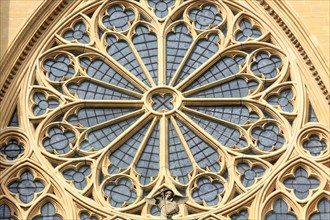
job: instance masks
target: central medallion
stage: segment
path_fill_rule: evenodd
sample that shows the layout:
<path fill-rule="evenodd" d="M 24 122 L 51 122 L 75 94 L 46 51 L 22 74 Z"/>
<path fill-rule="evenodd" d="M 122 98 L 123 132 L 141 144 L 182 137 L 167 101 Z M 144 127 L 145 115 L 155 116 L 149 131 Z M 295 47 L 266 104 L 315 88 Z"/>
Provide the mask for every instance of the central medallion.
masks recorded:
<path fill-rule="evenodd" d="M 145 99 L 145 105 L 148 110 L 153 113 L 159 115 L 168 115 L 173 113 L 180 107 L 182 102 L 181 93 L 174 89 L 174 88 L 166 86 L 162 86 L 160 87 L 156 87 L 152 89 L 146 94 Z"/>

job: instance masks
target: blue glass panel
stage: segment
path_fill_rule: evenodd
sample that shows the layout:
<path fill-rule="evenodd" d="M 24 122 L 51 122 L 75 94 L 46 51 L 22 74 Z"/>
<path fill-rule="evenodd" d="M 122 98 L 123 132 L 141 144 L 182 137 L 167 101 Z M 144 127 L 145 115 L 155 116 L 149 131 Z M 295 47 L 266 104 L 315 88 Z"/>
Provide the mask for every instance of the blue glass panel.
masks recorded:
<path fill-rule="evenodd" d="M 185 24 L 180 24 L 175 27 L 175 32 L 171 32 L 167 35 L 166 48 L 166 81 L 168 85 L 170 81 L 171 80 L 182 61 L 186 54 L 192 42 L 192 38 L 188 33 L 188 29 Z"/>
<path fill-rule="evenodd" d="M 263 74 L 267 79 L 276 77 L 278 73 L 278 68 L 282 65 L 282 61 L 281 60 L 278 56 L 274 55 L 268 55 L 268 53 L 264 52 L 259 52 L 256 56 L 256 60 L 251 66 L 251 70 L 256 74 Z"/>
<path fill-rule="evenodd" d="M 78 110 L 75 114 L 69 116 L 67 120 L 69 123 L 74 124 L 74 125 L 79 123 L 80 124 L 84 127 L 90 127 L 104 122 L 109 120 L 114 119 L 132 112 L 138 110 L 138 108 L 110 108 L 96 107 L 94 108 L 91 107 L 87 108 L 82 108 Z"/>
<path fill-rule="evenodd" d="M 81 21 L 74 25 L 73 29 L 66 32 L 65 32 L 63 36 L 64 38 L 65 39 L 69 41 L 77 40 L 80 43 L 84 44 L 88 44 L 90 41 L 90 39 L 86 31 L 86 26 L 84 22 Z"/>
<path fill-rule="evenodd" d="M 204 169 L 207 167 L 213 172 L 218 172 L 220 169 L 220 164 L 218 163 L 219 155 L 217 151 L 207 143 L 204 141 L 191 130 L 180 121 L 177 120 L 177 123 L 193 156 L 196 162 L 200 167 Z"/>
<path fill-rule="evenodd" d="M 52 81 L 59 81 L 64 79 L 65 78 L 71 78 L 75 73 L 75 71 L 68 56 L 64 54 L 62 54 L 53 59 L 49 59 L 44 62 L 44 67 L 48 74 L 48 78 Z"/>
<path fill-rule="evenodd" d="M 17 109 L 16 107 L 13 113 L 10 121 L 8 125 L 8 126 L 13 127 L 17 127 L 19 126 L 18 119 L 18 114 Z"/>
<path fill-rule="evenodd" d="M 317 213 L 312 214 L 309 220 L 325 220 L 330 219 L 330 200 L 325 198 L 320 200 L 317 206 L 318 210 Z"/>
<path fill-rule="evenodd" d="M 137 195 L 135 191 L 131 188 L 133 188 L 131 181 L 127 178 L 124 177 L 119 180 L 117 184 L 113 182 L 106 184 L 104 188 L 104 192 L 109 198 L 109 202 L 111 206 L 119 208 L 120 207 L 126 202 L 127 204 L 132 203 L 137 199 Z"/>
<path fill-rule="evenodd" d="M 237 214 L 231 216 L 231 220 L 248 220 L 248 212 L 247 210 L 243 210 Z"/>
<path fill-rule="evenodd" d="M 41 214 L 33 218 L 32 220 L 61 220 L 63 219 L 58 213 L 57 215 L 55 207 L 52 203 L 48 202 L 41 207 L 40 212 Z"/>
<path fill-rule="evenodd" d="M 124 40 L 117 40 L 116 36 L 110 35 L 108 36 L 107 37 L 107 44 L 109 45 L 107 49 L 108 54 L 111 56 L 123 66 L 131 73 L 133 74 L 144 83 L 149 86 L 150 86 L 150 84 L 141 67 L 127 42 Z"/>
<path fill-rule="evenodd" d="M 241 124 L 242 125 L 248 122 L 254 122 L 258 120 L 259 118 L 258 114 L 249 111 L 249 110 L 246 106 L 242 105 L 241 106 L 237 105 L 238 106 L 205 106 L 207 107 L 201 106 L 196 107 L 194 106 L 187 106 L 190 108 L 202 113 L 218 118 L 237 124 Z"/>
<path fill-rule="evenodd" d="M 309 105 L 309 109 L 308 122 L 318 122 L 318 119 L 313 108 L 311 104 Z"/>
<path fill-rule="evenodd" d="M 213 87 L 196 93 L 192 95 L 189 95 L 189 97 L 204 98 L 237 98 L 244 97 L 249 95 L 250 90 L 255 89 L 258 85 L 258 83 L 254 81 L 247 82 L 243 79 L 237 78 L 230 81 Z"/>
<path fill-rule="evenodd" d="M 264 168 L 260 166 L 256 166 L 250 167 L 248 164 L 244 163 L 239 163 L 237 166 L 237 170 L 242 174 L 241 179 L 243 186 L 248 187 L 252 186 L 254 183 L 257 177 L 260 177 L 264 175 L 265 171 L 265 169 Z"/>
<path fill-rule="evenodd" d="M 186 78 L 198 68 L 202 65 L 208 60 L 217 52 L 219 47 L 218 46 L 219 36 L 216 34 L 211 34 L 209 35 L 208 35 L 207 39 L 200 39 L 196 44 L 191 52 L 182 69 L 177 79 L 176 78 L 175 86 Z"/>
<path fill-rule="evenodd" d="M 168 131 L 168 140 L 169 154 L 168 158 L 169 162 L 169 169 L 172 176 L 176 177 L 179 182 L 183 184 L 187 184 L 189 180 L 189 178 L 188 174 L 192 172 L 192 165 L 190 160 L 182 144 L 174 127 L 170 121 L 169 120 Z"/>
<path fill-rule="evenodd" d="M 48 135 L 43 141 L 43 145 L 47 151 L 52 152 L 52 153 L 56 152 L 59 154 L 64 154 L 68 153 L 71 149 L 71 145 L 75 140 L 75 135 L 73 132 L 69 131 L 62 131 L 61 127 L 57 126 L 52 126 L 48 131 Z"/>
<path fill-rule="evenodd" d="M 268 220 L 297 220 L 297 217 L 293 214 L 290 213 L 287 205 L 285 201 L 281 199 L 277 199 L 279 200 L 276 200 L 273 206 L 273 210 L 271 211 L 267 214 L 265 219 Z"/>
<path fill-rule="evenodd" d="M 87 182 L 86 177 L 91 173 L 91 169 L 89 165 L 83 165 L 76 170 L 72 169 L 65 170 L 63 173 L 64 178 L 70 181 L 73 181 L 74 185 L 77 189 L 82 190 L 87 186 Z"/>
<path fill-rule="evenodd" d="M 118 5 L 114 5 L 110 7 L 109 7 L 107 11 L 108 15 L 106 15 L 103 19 L 103 24 L 112 31 L 114 28 L 119 31 L 124 31 L 128 29 L 130 25 L 130 21 L 132 21 L 135 17 L 135 16 L 134 12 L 130 9 L 128 9 L 124 10 L 122 6 Z"/>
<path fill-rule="evenodd" d="M 90 216 L 87 212 L 82 212 L 80 215 L 80 220 L 98 220 L 98 218 L 94 216 Z"/>
<path fill-rule="evenodd" d="M 269 151 L 274 147 L 278 148 L 282 147 L 285 142 L 284 136 L 280 134 L 280 130 L 276 124 L 272 123 L 268 123 L 263 127 L 259 127 L 252 130 L 252 134 L 255 139 L 257 140 L 257 144 L 260 150 L 265 151 Z"/>
<path fill-rule="evenodd" d="M 295 174 L 293 178 L 289 178 L 284 181 L 284 185 L 289 189 L 293 189 L 296 196 L 300 199 L 305 199 L 309 196 L 310 190 L 317 188 L 320 184 L 320 181 L 317 179 L 309 176 L 307 172 L 304 168 L 299 167 L 295 172 Z"/>
<path fill-rule="evenodd" d="M 133 38 L 133 43 L 143 61 L 155 83 L 157 84 L 158 82 L 158 45 L 157 36 L 153 33 L 150 32 L 147 27 L 140 25 L 136 27 L 136 33 Z"/>
<path fill-rule="evenodd" d="M 111 174 L 117 173 L 124 169 L 128 168 L 131 164 L 133 160 L 136 155 L 137 151 L 140 146 L 147 131 L 150 126 L 150 123 L 148 123 L 132 136 L 123 144 L 112 153 L 109 157 L 111 164 L 108 169 L 108 172 Z"/>
<path fill-rule="evenodd" d="M 35 105 L 33 109 L 34 114 L 35 116 L 39 116 L 45 114 L 47 109 L 52 109 L 56 108 L 59 104 L 59 103 L 57 100 L 53 99 L 47 99 L 45 95 L 42 93 L 38 93 L 38 92 L 33 95 L 33 98 Z"/>
<path fill-rule="evenodd" d="M 31 202 L 34 198 L 35 197 L 35 193 L 39 193 L 40 192 L 44 189 L 44 185 L 42 182 L 35 180 L 33 174 L 29 171 L 25 171 L 20 177 L 20 181 L 16 181 L 12 183 L 8 186 L 9 191 L 13 193 L 18 194 L 19 198 L 23 203 L 27 204 Z"/>
<path fill-rule="evenodd" d="M 14 160 L 18 158 L 20 154 L 22 154 L 24 151 L 24 147 L 15 140 L 13 139 L 12 139 L 8 141 L 8 143 L 1 146 L 0 151 L 1 154 L 5 155 L 7 160 Z"/>
<path fill-rule="evenodd" d="M 222 58 L 217 62 L 203 74 L 193 82 L 190 86 L 185 89 L 186 91 L 208 84 L 235 74 L 239 73 L 240 69 L 240 66 L 244 64 L 245 62 L 245 57 L 238 55 L 233 58 L 231 57 L 226 57 Z"/>
<path fill-rule="evenodd" d="M 252 26 L 249 20 L 244 18 L 244 19 L 241 20 L 239 24 L 240 28 L 240 31 L 237 32 L 236 37 L 235 35 L 236 40 L 241 42 L 245 41 L 249 38 L 254 38 L 254 39 L 259 37 L 262 35 L 261 31 L 257 28 L 252 27 Z"/>
<path fill-rule="evenodd" d="M 107 88 L 97 83 L 92 82 L 88 80 L 84 80 L 79 84 L 69 84 L 68 87 L 69 91 L 73 93 L 76 93 L 80 99 L 89 100 L 136 100 L 139 99 L 135 97 L 130 95 L 125 94 L 113 89 Z"/>
<path fill-rule="evenodd" d="M 114 124 L 109 125 L 99 129 L 89 132 L 87 136 L 87 140 L 83 141 L 80 145 L 80 148 L 84 150 L 90 150 L 93 148 L 97 150 L 100 150 L 104 148 L 109 144 L 116 138 L 126 130 L 135 122 L 137 121 L 140 116 L 134 116 L 134 117 L 124 120 Z"/>
<path fill-rule="evenodd" d="M 0 205 L 0 219 L 3 220 L 16 220 L 17 218 L 11 215 L 11 210 L 9 206 L 5 204 L 1 204 L 3 205 Z"/>
<path fill-rule="evenodd" d="M 175 2 L 175 0 L 148 0 L 148 4 L 153 8 L 155 13 L 157 17 L 162 18 L 164 18 L 168 13 L 168 9 L 173 6 L 174 6 Z"/>
<path fill-rule="evenodd" d="M 194 120 L 198 125 L 211 135 L 223 145 L 227 147 L 231 147 L 236 146 L 242 148 L 247 146 L 246 140 L 242 137 L 239 130 L 234 128 L 229 127 L 226 125 L 221 123 L 197 116 L 198 115 L 187 114 L 190 118 Z"/>
<path fill-rule="evenodd" d="M 160 216 L 161 214 L 161 210 L 156 206 L 152 206 L 151 210 L 151 214 L 154 216 Z"/>
<path fill-rule="evenodd" d="M 288 112 L 293 112 L 294 108 L 293 104 L 292 103 L 293 94 L 290 88 L 285 90 L 281 91 L 279 95 L 270 96 L 267 100 L 271 105 L 276 106 L 276 105 L 280 106 L 283 111 Z"/>
<path fill-rule="evenodd" d="M 195 201 L 199 203 L 203 201 L 209 206 L 214 206 L 218 204 L 219 203 L 219 199 L 218 195 L 224 191 L 224 185 L 221 183 L 217 181 L 212 182 L 208 179 L 203 177 L 204 178 L 200 178 L 197 182 L 197 186 L 198 185 L 196 189 L 192 191 L 192 196 Z"/>
<path fill-rule="evenodd" d="M 195 8 L 189 11 L 189 17 L 193 20 L 196 27 L 196 28 L 201 29 L 205 29 L 211 26 L 215 26 L 219 24 L 223 20 L 218 10 L 215 5 L 211 4 L 206 4 L 208 5 L 205 5 L 201 8 Z"/>
<path fill-rule="evenodd" d="M 311 135 L 308 140 L 303 143 L 304 150 L 305 149 L 307 149 L 312 156 L 318 156 L 322 153 L 321 152 L 327 149 L 327 147 L 326 143 L 322 140 L 316 135 Z"/>
<path fill-rule="evenodd" d="M 92 60 L 92 61 L 88 58 L 81 58 L 80 60 L 80 64 L 86 69 L 86 73 L 91 77 L 111 84 L 117 86 L 130 90 L 134 91 L 139 93 L 140 91 L 121 75 L 118 73 L 106 63 L 103 61 L 99 59 Z"/>
<path fill-rule="evenodd" d="M 163 110 L 168 111 L 172 110 L 174 106 L 173 105 L 173 96 L 170 94 L 165 94 L 164 96 L 156 94 L 152 96 L 152 106 L 153 110 L 157 111 L 161 111 Z"/>
<path fill-rule="evenodd" d="M 157 176 L 157 175 L 159 171 L 159 149 L 160 141 L 159 128 L 159 124 L 158 122 L 156 126 L 155 126 L 153 131 L 147 142 L 141 155 L 136 165 L 136 170 L 140 176 L 139 178 L 142 185 L 146 185 L 150 183 L 151 182 L 151 178 Z"/>

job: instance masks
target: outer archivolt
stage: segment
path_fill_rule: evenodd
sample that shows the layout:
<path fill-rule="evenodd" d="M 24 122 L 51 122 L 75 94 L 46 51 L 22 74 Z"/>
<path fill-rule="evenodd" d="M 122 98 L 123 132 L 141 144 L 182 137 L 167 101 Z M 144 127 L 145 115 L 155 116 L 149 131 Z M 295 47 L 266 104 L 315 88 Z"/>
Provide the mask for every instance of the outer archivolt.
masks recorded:
<path fill-rule="evenodd" d="M 297 136 L 299 125 L 294 120 L 302 121 L 303 110 L 298 109 L 301 84 L 299 78 L 290 66 L 290 60 L 274 42 L 272 34 L 250 14 L 241 11 L 220 1 L 163 1 L 161 9 L 156 1 L 103 1 L 91 4 L 68 20 L 64 19 L 60 29 L 50 38 L 34 66 L 35 74 L 30 78 L 29 95 L 25 105 L 30 111 L 29 121 L 36 126 L 31 130 L 38 141 L 38 146 L 33 149 L 38 157 L 58 178 L 58 182 L 78 203 L 80 217 L 109 217 L 111 213 L 124 213 L 125 218 L 156 219 L 161 214 L 157 207 L 147 204 L 144 198 L 151 197 L 164 188 L 170 189 L 178 196 L 187 197 L 188 201 L 180 206 L 176 218 L 191 219 L 216 213 L 220 219 L 249 217 L 271 219 L 275 217 L 298 219 L 305 214 L 300 212 L 297 204 L 305 202 L 305 198 L 314 198 L 309 207 L 327 203 L 329 195 L 325 194 L 322 201 L 313 195 L 322 193 L 326 185 L 317 178 L 323 174 L 306 162 L 283 167 L 295 145 L 293 137 Z M 302 138 L 301 151 L 307 150 L 320 158 L 327 154 L 328 135 L 322 129 L 317 133 L 309 135 L 310 139 Z M 59 204 L 50 199 L 34 208 L 37 217 L 50 215 L 65 219 L 65 214 Z M 19 198 L 24 194 L 31 194 L 27 203 L 43 197 L 50 181 L 44 181 L 38 192 L 11 190 Z M 29 183 L 39 182 L 39 172 L 29 171 Z M 26 181 L 24 176 L 18 175 L 7 183 Z M 93 206 L 107 211 L 93 215 Z M 276 173 L 280 173 L 276 178 L 277 183 L 269 183 Z M 299 184 L 305 188 L 303 196 L 297 196 L 301 190 Z M 252 206 L 261 207 L 259 211 L 251 211 Z M 262 203 L 252 201 L 257 196 Z M 319 143 L 316 150 L 312 146 L 315 142 Z M 300 181 L 298 185 L 293 183 L 298 177 Z M 264 193 L 272 195 L 263 198 Z M 47 206 L 52 210 L 47 213 Z"/>

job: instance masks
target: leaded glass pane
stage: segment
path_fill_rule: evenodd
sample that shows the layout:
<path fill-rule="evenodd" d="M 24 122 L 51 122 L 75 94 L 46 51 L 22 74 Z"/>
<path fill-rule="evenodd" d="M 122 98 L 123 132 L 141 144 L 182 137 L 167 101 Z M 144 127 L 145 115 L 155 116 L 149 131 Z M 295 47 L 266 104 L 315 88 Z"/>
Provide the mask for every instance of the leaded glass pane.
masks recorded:
<path fill-rule="evenodd" d="M 248 96 L 251 90 L 255 89 L 258 85 L 258 83 L 254 81 L 247 82 L 247 81 L 243 79 L 238 78 L 232 80 L 228 82 L 226 82 L 212 88 L 190 95 L 188 96 L 190 97 L 203 98 L 239 98 L 243 97 Z"/>
<path fill-rule="evenodd" d="M 220 164 L 218 163 L 219 155 L 214 148 L 204 141 L 180 121 L 177 121 L 179 127 L 191 152 L 192 153 L 196 163 L 203 169 L 208 168 L 213 172 L 217 172 L 220 168 Z"/>
<path fill-rule="evenodd" d="M 237 124 L 245 124 L 249 122 L 253 122 L 258 120 L 259 116 L 255 113 L 254 112 L 250 112 L 248 108 L 246 106 L 242 105 L 243 106 L 200 106 L 196 107 L 192 106 L 188 107 L 202 113 L 221 119 Z"/>
<path fill-rule="evenodd" d="M 106 39 L 108 45 L 109 45 L 107 49 L 108 54 L 111 56 L 123 66 L 131 73 L 133 74 L 144 83 L 149 86 L 150 86 L 150 84 L 143 71 L 141 67 L 131 49 L 127 42 L 124 40 L 117 40 L 115 36 L 111 35 L 108 35 Z"/>
<path fill-rule="evenodd" d="M 242 137 L 238 129 L 235 129 L 228 126 L 222 123 L 214 121 L 194 115 L 193 115 L 189 113 L 187 114 L 202 128 L 210 134 L 215 138 L 223 145 L 227 147 L 231 147 L 236 146 L 242 148 L 247 146 L 245 139 Z"/>
<path fill-rule="evenodd" d="M 318 156 L 322 153 L 321 152 L 327 149 L 327 146 L 325 142 L 321 140 L 320 139 L 317 135 L 311 135 L 308 140 L 303 143 L 303 145 L 304 149 L 308 150 L 311 155 L 314 156 Z"/>
<path fill-rule="evenodd" d="M 98 83 L 92 82 L 88 80 L 86 80 L 79 84 L 69 84 L 68 89 L 73 93 L 77 94 L 77 95 L 80 99 L 89 100 L 136 100 L 137 98 L 133 96 L 117 91 L 118 90 L 108 88 L 103 86 Z"/>
<path fill-rule="evenodd" d="M 265 219 L 268 220 L 277 220 L 281 219 L 290 220 L 297 220 L 297 217 L 293 214 L 289 212 L 287 203 L 283 200 L 281 199 L 277 199 L 279 200 L 276 200 L 273 206 L 273 210 L 267 214 Z"/>
<path fill-rule="evenodd" d="M 146 26 L 139 25 L 136 29 L 136 35 L 132 38 L 134 45 L 139 53 L 139 54 L 152 77 L 155 83 L 158 83 L 158 47 L 157 45 L 158 41 L 156 35 L 150 32 Z"/>
<path fill-rule="evenodd" d="M 126 120 L 120 121 L 120 122 L 105 126 L 102 128 L 89 132 L 87 136 L 87 140 L 83 141 L 80 145 L 80 148 L 87 151 L 92 149 L 99 150 L 103 149 L 122 133 L 124 131 L 130 127 L 139 117 L 140 116 L 136 116 L 130 118 Z"/>
<path fill-rule="evenodd" d="M 110 183 L 106 185 L 104 189 L 104 193 L 110 198 L 109 201 L 110 205 L 114 207 L 120 207 L 125 203 L 131 203 L 135 201 L 137 197 L 137 196 L 136 192 L 132 189 L 132 184 L 130 180 L 126 178 L 121 178 L 118 183 Z"/>
<path fill-rule="evenodd" d="M 330 200 L 325 198 L 325 199 L 320 200 L 317 206 L 317 213 L 313 214 L 309 219 L 310 220 L 323 220 L 330 219 Z"/>
<path fill-rule="evenodd" d="M 86 69 L 86 73 L 91 77 L 98 80 L 109 83 L 113 85 L 128 89 L 137 92 L 139 92 L 139 90 L 133 86 L 130 82 L 121 75 L 118 73 L 106 63 L 103 61 L 99 59 L 92 60 L 92 61 L 88 58 L 81 58 L 80 61 L 81 65 Z"/>
<path fill-rule="evenodd" d="M 176 78 L 175 84 L 177 84 L 184 80 L 186 78 L 193 72 L 214 55 L 218 50 L 218 46 L 219 36 L 216 34 L 210 34 L 206 39 L 202 39 L 198 41 L 189 55 L 189 56 L 178 76 L 177 80 Z"/>
<path fill-rule="evenodd" d="M 177 178 L 178 181 L 184 184 L 188 184 L 189 179 L 188 173 L 192 172 L 192 165 L 186 152 L 179 138 L 177 133 L 174 128 L 171 122 L 169 122 L 168 140 L 169 150 L 169 169 L 172 175 Z"/>
<path fill-rule="evenodd" d="M 188 33 L 188 29 L 185 24 L 180 24 L 175 27 L 175 31 L 174 32 L 170 32 L 167 36 L 166 47 L 166 81 L 168 85 L 185 56 L 192 42 L 192 38 Z"/>
<path fill-rule="evenodd" d="M 211 182 L 209 179 L 205 178 L 200 178 L 197 183 L 197 188 L 192 192 L 192 196 L 193 198 L 196 202 L 200 202 L 204 201 L 208 206 L 213 206 L 218 204 L 219 203 L 219 199 L 218 194 L 222 193 L 224 189 L 224 185 L 219 182 Z"/>
<path fill-rule="evenodd" d="M 35 193 L 40 193 L 44 188 L 44 184 L 41 182 L 35 179 L 33 175 L 30 171 L 26 171 L 20 176 L 20 180 L 12 183 L 8 186 L 9 191 L 18 195 L 19 199 L 24 203 L 26 204 L 31 202 L 35 197 Z"/>
<path fill-rule="evenodd" d="M 8 125 L 8 126 L 13 127 L 17 127 L 19 126 L 18 121 L 18 117 L 17 108 L 15 108 L 14 113 L 13 111 L 12 116 Z"/>
<path fill-rule="evenodd" d="M 70 123 L 76 125 L 74 124 L 79 124 L 83 126 L 84 127 L 89 127 L 114 119 L 132 112 L 138 110 L 137 108 L 113 108 L 97 107 L 93 108 L 89 107 L 91 108 L 82 108 L 78 110 L 75 114 L 69 116 L 67 120 Z"/>
<path fill-rule="evenodd" d="M 128 168 L 136 155 L 136 153 L 139 148 L 148 129 L 150 125 L 150 123 L 149 123 L 144 126 L 136 133 L 132 136 L 109 156 L 109 161 L 110 159 L 111 164 L 108 169 L 109 174 L 117 173 L 124 169 Z"/>
<path fill-rule="evenodd" d="M 13 160 L 17 159 L 20 155 L 21 154 L 25 151 L 23 146 L 16 141 L 17 140 L 12 139 L 7 142 L 9 143 L 7 143 L 2 146 L 1 145 L 0 152 L 1 154 L 5 155 L 7 160 Z"/>
<path fill-rule="evenodd" d="M 188 87 L 184 90 L 190 90 L 210 83 L 227 77 L 239 73 L 240 69 L 240 66 L 244 64 L 245 60 L 245 57 L 238 55 L 233 58 L 229 57 L 226 57 L 222 58 L 210 68 Z"/>
<path fill-rule="evenodd" d="M 159 170 L 159 143 L 160 139 L 159 132 L 159 122 L 155 127 L 144 148 L 140 157 L 137 162 L 136 166 L 136 170 L 139 174 L 140 176 L 140 180 L 141 184 L 146 185 L 150 183 L 152 179 L 156 176 Z"/>
<path fill-rule="evenodd" d="M 58 220 L 62 220 L 63 218 L 59 215 L 56 212 L 55 206 L 52 203 L 48 202 L 41 207 L 40 212 L 41 214 L 33 218 L 32 220 L 43 220 L 47 219 Z"/>

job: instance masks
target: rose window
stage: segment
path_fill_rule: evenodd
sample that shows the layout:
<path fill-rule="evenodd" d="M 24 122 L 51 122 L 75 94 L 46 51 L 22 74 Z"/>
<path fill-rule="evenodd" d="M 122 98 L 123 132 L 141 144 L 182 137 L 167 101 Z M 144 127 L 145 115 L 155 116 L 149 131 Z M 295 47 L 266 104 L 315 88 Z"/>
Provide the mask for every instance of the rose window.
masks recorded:
<path fill-rule="evenodd" d="M 164 209 L 147 202 L 162 192 L 171 204 L 177 202 L 169 216 L 180 219 L 194 219 L 200 213 L 207 215 L 218 209 L 232 207 L 241 203 L 243 198 L 249 198 L 262 188 L 266 178 L 279 171 L 280 164 L 287 159 L 287 152 L 291 152 L 301 117 L 297 90 L 301 89 L 299 73 L 292 71 L 291 61 L 263 22 L 256 19 L 249 13 L 222 1 L 146 1 L 87 1 L 85 9 L 65 20 L 45 43 L 33 66 L 27 90 L 29 94 L 24 103 L 29 111 L 30 132 L 36 137 L 37 143 L 33 150 L 41 162 L 63 186 L 84 209 L 79 215 L 83 219 L 97 219 L 97 214 L 85 211 L 91 207 L 111 213 L 125 213 L 132 219 L 139 219 L 140 215 L 152 218 L 164 214 Z M 317 178 L 316 170 L 302 168 L 304 174 L 295 173 L 278 180 L 282 190 L 301 199 L 313 194 L 322 186 Z M 303 141 L 302 151 L 314 156 L 322 156 L 327 153 L 326 138 L 318 133 Z M 264 217 L 270 218 L 275 215 L 290 216 L 290 203 L 285 198 L 273 196 L 268 202 Z M 52 181 L 39 182 L 40 177 L 24 179 L 17 174 L 14 184 L 29 180 L 30 185 L 40 184 L 29 193 L 28 198 L 20 198 L 26 203 L 39 198 L 52 189 L 47 184 Z M 43 216 L 61 218 L 62 212 L 53 198 L 41 203 L 34 209 L 38 220 Z M 10 154 L 10 142 L 2 143 L 1 154 L 13 160 L 21 156 Z M 224 213 L 237 219 L 251 215 L 246 206 L 234 213 Z M 315 183 L 299 196 L 301 186 L 312 179 Z M 11 192 L 20 196 L 22 192 L 16 189 Z M 169 189 L 172 194 L 165 194 Z"/>

